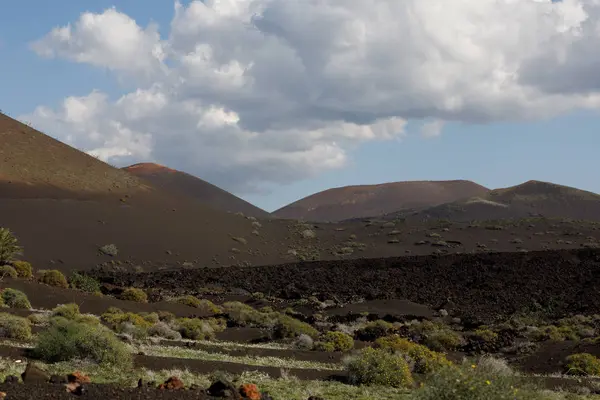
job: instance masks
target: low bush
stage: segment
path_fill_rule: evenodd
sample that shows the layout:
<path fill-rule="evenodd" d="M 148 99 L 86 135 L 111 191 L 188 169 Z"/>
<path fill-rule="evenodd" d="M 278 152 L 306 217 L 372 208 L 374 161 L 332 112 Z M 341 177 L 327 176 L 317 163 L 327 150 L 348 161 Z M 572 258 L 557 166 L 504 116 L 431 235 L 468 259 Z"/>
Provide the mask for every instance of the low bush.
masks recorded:
<path fill-rule="evenodd" d="M 160 321 L 162 322 L 158 322 L 148 329 L 148 334 L 151 336 L 161 337 L 162 338 L 172 340 L 182 340 L 182 335 L 178 332 L 173 329 L 167 323 Z"/>
<path fill-rule="evenodd" d="M 18 277 L 22 278 L 29 279 L 33 277 L 33 270 L 32 266 L 29 262 L 25 261 L 19 261 L 13 261 L 12 264 L 13 268 L 17 271 Z"/>
<path fill-rule="evenodd" d="M 176 319 L 176 315 L 168 311 L 158 311 L 157 316 L 158 314 L 159 320 L 159 321 L 170 322 Z"/>
<path fill-rule="evenodd" d="M 271 319 L 268 314 L 262 313 L 250 306 L 240 302 L 235 301 L 233 302 L 227 302 L 222 305 L 223 311 L 227 316 L 229 321 L 239 326 L 266 326 Z"/>
<path fill-rule="evenodd" d="M 565 369 L 565 373 L 572 375 L 589 375 L 596 376 L 600 375 L 600 359 L 588 353 L 580 353 L 571 355 L 566 358 Z"/>
<path fill-rule="evenodd" d="M 100 292 L 101 286 L 99 282 L 95 279 L 89 276 L 77 273 L 73 273 L 73 274 L 69 279 L 69 283 L 71 288 L 78 289 L 87 292 L 92 293 L 96 293 Z"/>
<path fill-rule="evenodd" d="M 410 358 L 413 362 L 413 370 L 417 373 L 430 373 L 453 364 L 448 360 L 444 354 L 433 351 L 422 345 L 410 341 L 397 335 L 392 335 L 387 337 L 377 339 L 375 343 L 375 347 L 394 352 L 400 353 Z"/>
<path fill-rule="evenodd" d="M 442 399 L 449 400 L 544 400 L 549 399 L 544 394 L 522 388 L 517 387 L 515 379 L 511 377 L 490 375 L 481 372 L 469 365 L 457 367 L 446 367 L 433 374 L 428 375 L 428 379 L 412 394 L 411 400 L 438 400 Z"/>
<path fill-rule="evenodd" d="M 1 290 L 0 294 L 3 304 L 11 308 L 27 309 L 31 309 L 31 305 L 26 294 L 20 290 L 9 288 Z"/>
<path fill-rule="evenodd" d="M 8 277 L 14 279 L 18 277 L 18 274 L 16 270 L 12 266 L 8 265 L 4 265 L 0 266 L 0 278 Z"/>
<path fill-rule="evenodd" d="M 294 347 L 301 350 L 313 350 L 314 346 L 314 340 L 309 336 L 305 334 L 300 334 L 302 335 L 298 336 L 294 342 Z"/>
<path fill-rule="evenodd" d="M 414 340 L 425 345 L 429 348 L 435 351 L 448 351 L 455 350 L 464 344 L 464 338 L 459 333 L 454 331 L 449 327 L 442 323 L 438 323 L 430 321 L 422 321 L 410 325 L 408 331 L 409 336 Z"/>
<path fill-rule="evenodd" d="M 317 344 L 317 349 L 319 350 L 332 352 L 335 351 L 348 351 L 354 348 L 354 342 L 353 338 L 349 335 L 341 332 L 335 332 L 331 331 L 327 332 Z"/>
<path fill-rule="evenodd" d="M 80 316 L 80 312 L 79 305 L 75 303 L 66 304 L 60 305 L 56 307 L 52 310 L 52 317 L 62 317 L 70 320 L 74 320 Z"/>
<path fill-rule="evenodd" d="M 394 354 L 384 350 L 368 347 L 363 349 L 356 355 L 345 360 L 346 368 L 350 383 L 357 385 L 375 385 L 388 386 L 400 388 L 403 387 L 408 388 L 413 386 L 414 382 L 407 361 L 400 355 Z"/>
<path fill-rule="evenodd" d="M 147 294 L 142 290 L 137 288 L 127 288 L 122 292 L 120 297 L 122 300 L 146 303 L 148 300 Z"/>
<path fill-rule="evenodd" d="M 30 339 L 32 335 L 31 328 L 31 322 L 26 318 L 21 317 L 13 315 L 6 313 L 0 313 L 0 337 L 4 338 L 22 340 L 26 340 Z"/>
<path fill-rule="evenodd" d="M 207 319 L 191 318 L 180 318 L 175 322 L 179 332 L 183 338 L 194 340 L 210 340 L 214 339 L 217 332 L 221 332 L 225 329 L 225 325 L 223 321 L 212 318 Z"/>
<path fill-rule="evenodd" d="M 30 322 L 32 325 L 39 326 L 43 326 L 48 324 L 49 322 L 49 315 L 44 313 L 33 313 L 35 314 L 30 314 L 27 318 Z"/>
<path fill-rule="evenodd" d="M 120 333 L 120 326 L 125 323 L 128 323 L 140 328 L 148 330 L 152 325 L 152 323 L 148 321 L 141 315 L 129 312 L 126 313 L 121 310 L 117 308 L 111 307 L 105 313 L 101 315 L 101 320 L 107 324 L 111 328 L 116 331 Z"/>
<path fill-rule="evenodd" d="M 63 288 L 68 288 L 67 280 L 63 273 L 57 270 L 38 270 L 39 281 L 50 286 L 58 287 Z"/>
<path fill-rule="evenodd" d="M 199 309 L 199 311 L 205 314 L 215 315 L 218 314 L 222 311 L 219 307 L 209 300 L 205 299 L 199 299 L 194 296 L 189 295 L 180 297 L 175 300 L 178 303 Z"/>
<path fill-rule="evenodd" d="M 394 332 L 394 325 L 385 321 L 381 320 L 371 322 L 367 323 L 366 326 L 359 329 L 355 332 L 355 337 L 362 341 L 374 341 L 379 338 L 386 336 Z"/>
<path fill-rule="evenodd" d="M 33 356 L 47 362 L 71 361 L 75 359 L 90 360 L 100 364 L 117 366 L 121 368 L 129 368 L 132 364 L 132 359 L 129 349 L 109 330 L 101 325 L 92 326 L 58 317 L 52 320 L 50 327 L 40 333 L 37 345 L 32 352 Z"/>
<path fill-rule="evenodd" d="M 313 338 L 318 338 L 319 332 L 309 324 L 284 314 L 277 313 L 273 313 L 276 322 L 273 328 L 273 335 L 275 339 L 292 338 L 305 334 Z"/>

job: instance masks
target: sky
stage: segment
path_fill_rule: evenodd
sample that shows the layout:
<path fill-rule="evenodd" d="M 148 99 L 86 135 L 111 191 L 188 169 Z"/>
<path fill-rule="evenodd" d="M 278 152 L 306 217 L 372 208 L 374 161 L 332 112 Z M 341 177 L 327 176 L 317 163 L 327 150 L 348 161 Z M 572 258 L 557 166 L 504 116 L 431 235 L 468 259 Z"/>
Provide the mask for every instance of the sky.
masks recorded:
<path fill-rule="evenodd" d="M 26 0 L 4 3 L 0 19 L 0 110 L 81 150 L 119 167 L 138 162 L 155 162 L 196 175 L 270 211 L 308 195 L 332 187 L 411 180 L 469 179 L 491 188 L 512 186 L 535 178 L 600 193 L 600 134 L 600 3 L 596 0 L 337 0 L 205 0 L 201 1 L 133 0 L 60 1 Z"/>

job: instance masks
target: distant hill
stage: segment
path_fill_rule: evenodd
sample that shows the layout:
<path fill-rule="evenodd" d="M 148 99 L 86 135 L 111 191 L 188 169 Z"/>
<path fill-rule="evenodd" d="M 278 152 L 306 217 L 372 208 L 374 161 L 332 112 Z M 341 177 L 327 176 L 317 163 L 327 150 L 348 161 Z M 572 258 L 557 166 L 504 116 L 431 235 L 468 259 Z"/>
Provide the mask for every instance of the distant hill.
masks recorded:
<path fill-rule="evenodd" d="M 374 217 L 409 209 L 428 207 L 455 201 L 459 199 L 485 195 L 490 190 L 471 181 L 461 180 L 451 181 L 413 181 L 389 183 L 373 185 L 350 186 L 326 190 L 304 198 L 286 206 L 272 213 L 274 217 L 290 219 L 302 219 L 310 221 L 337 221 L 367 217 Z"/>
<path fill-rule="evenodd" d="M 197 201 L 210 207 L 221 210 L 231 212 L 242 212 L 244 215 L 258 217 L 268 217 L 269 213 L 208 182 L 184 172 L 174 170 L 158 164 L 150 163 L 140 163 L 123 168 L 123 170 L 149 183 L 153 186 L 157 188 L 175 195 L 181 195 Z"/>
<path fill-rule="evenodd" d="M 413 219 L 448 219 L 454 221 L 463 221 L 533 217 L 564 218 L 590 220 L 600 220 L 600 195 L 571 187 L 545 182 L 532 180 L 516 186 L 492 190 L 483 195 L 444 204 L 432 207 L 410 210 L 387 215 L 388 219 L 401 216 Z"/>

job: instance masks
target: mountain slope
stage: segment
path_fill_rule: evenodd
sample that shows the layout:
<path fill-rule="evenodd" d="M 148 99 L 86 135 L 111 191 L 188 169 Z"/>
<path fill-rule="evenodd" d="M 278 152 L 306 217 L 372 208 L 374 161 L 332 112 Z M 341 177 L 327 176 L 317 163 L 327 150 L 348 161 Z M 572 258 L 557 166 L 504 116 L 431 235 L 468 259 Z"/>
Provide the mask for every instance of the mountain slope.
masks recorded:
<path fill-rule="evenodd" d="M 471 181 L 459 180 L 452 181 L 416 181 L 400 182 L 372 185 L 349 186 L 331 189 L 311 195 L 286 206 L 271 214 L 279 218 L 300 219 L 315 221 L 338 221 L 356 218 L 371 217 L 397 212 L 401 210 L 432 206 L 454 201 L 462 198 L 483 195 L 490 190 Z"/>
<path fill-rule="evenodd" d="M 5 115 L 0 114 L 0 198 L 50 197 L 54 198 L 75 197 L 79 198 L 94 195 L 115 195 L 138 192 L 147 192 L 149 188 L 133 176 L 110 166 L 92 157 L 33 129 Z"/>
<path fill-rule="evenodd" d="M 171 169 L 161 165 L 150 163 L 140 163 L 123 168 L 123 170 L 150 183 L 152 186 L 175 195 L 184 196 L 216 209 L 232 212 L 241 212 L 247 216 L 262 217 L 268 217 L 269 214 L 265 211 L 208 182 L 184 172 Z"/>
<path fill-rule="evenodd" d="M 223 265 L 243 263 L 258 264 L 280 262 L 288 249 L 288 244 L 280 239 L 288 234 L 288 227 L 283 224 L 254 224 L 246 218 L 211 208 L 193 200 L 154 187 L 132 174 L 104 163 L 0 113 L 0 226 L 13 230 L 24 250 L 23 258 L 33 263 L 35 268 L 85 269 L 107 261 L 114 261 L 131 268 L 136 265 L 153 268 L 163 265 L 179 265 L 186 261 L 196 265 Z M 113 243 L 119 250 L 117 257 L 100 254 L 99 247 Z"/>
<path fill-rule="evenodd" d="M 532 180 L 519 185 L 506 188 L 492 190 L 484 195 L 423 209 L 401 212 L 386 216 L 392 218 L 401 216 L 416 219 L 447 219 L 455 221 L 467 221 L 489 219 L 521 218 L 535 216 L 539 216 L 551 218 L 564 218 L 590 220 L 600 220 L 600 195 L 575 188 L 546 182 Z"/>

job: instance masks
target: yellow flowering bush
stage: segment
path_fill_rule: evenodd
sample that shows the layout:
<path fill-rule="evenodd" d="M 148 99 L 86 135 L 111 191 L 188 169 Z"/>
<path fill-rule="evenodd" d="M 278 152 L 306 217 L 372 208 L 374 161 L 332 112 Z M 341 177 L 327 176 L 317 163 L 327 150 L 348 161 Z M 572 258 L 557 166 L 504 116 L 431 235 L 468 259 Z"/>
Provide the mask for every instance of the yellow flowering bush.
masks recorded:
<path fill-rule="evenodd" d="M 422 345 L 410 341 L 397 335 L 392 335 L 375 340 L 375 347 L 390 350 L 404 354 L 414 361 L 414 372 L 421 373 L 429 373 L 437 370 L 443 367 L 447 367 L 453 364 L 448 360 L 444 354 L 433 351 Z"/>

